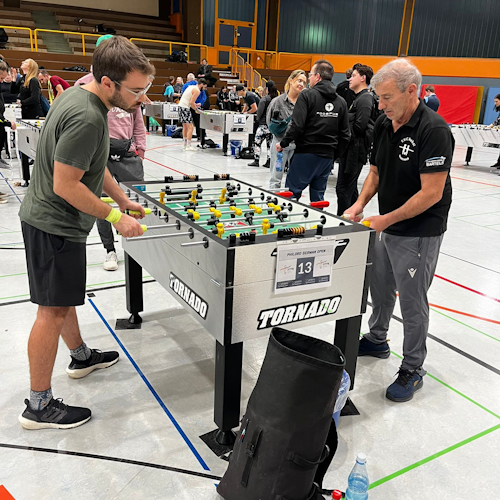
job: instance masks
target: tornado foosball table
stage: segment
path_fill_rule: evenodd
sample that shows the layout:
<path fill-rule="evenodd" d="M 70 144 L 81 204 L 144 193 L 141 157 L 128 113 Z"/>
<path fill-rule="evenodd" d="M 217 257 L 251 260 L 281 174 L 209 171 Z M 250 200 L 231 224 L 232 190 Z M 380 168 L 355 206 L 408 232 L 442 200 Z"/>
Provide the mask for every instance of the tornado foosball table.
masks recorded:
<path fill-rule="evenodd" d="M 452 125 L 451 128 L 452 133 L 455 139 L 455 144 L 461 146 L 466 146 L 467 150 L 465 162 L 468 166 L 472 156 L 473 148 L 492 148 L 500 152 L 500 127 L 489 127 L 484 125 L 472 124 L 473 125 L 466 124 L 462 125 Z"/>
<path fill-rule="evenodd" d="M 366 309 L 374 231 L 360 224 L 345 220 L 322 210 L 329 202 L 307 205 L 291 200 L 291 192 L 272 192 L 223 175 L 216 175 L 209 180 L 187 175 L 182 179 L 165 178 L 165 182 L 121 183 L 129 198 L 142 204 L 148 213 L 142 222 L 147 229 L 142 237 L 124 238 L 127 310 L 131 313 L 129 323 L 140 323 L 143 309 L 142 267 L 176 299 L 216 340 L 214 419 L 218 429 L 210 433 L 217 444 L 230 447 L 234 440 L 232 429 L 239 425 L 243 344 L 245 340 L 268 335 L 274 326 L 295 327 L 313 325 L 336 320 L 334 342 L 345 354 L 346 368 L 354 382 L 362 314 Z"/>
<path fill-rule="evenodd" d="M 146 128 L 149 133 L 150 128 L 149 121 L 149 116 L 154 118 L 161 123 L 162 130 L 162 134 L 165 135 L 167 122 L 168 121 L 172 124 L 178 121 L 178 110 L 179 106 L 177 104 L 168 102 L 154 102 L 151 104 L 145 104 Z"/>
<path fill-rule="evenodd" d="M 223 145 L 222 150 L 224 155 L 227 155 L 228 146 L 230 133 L 246 133 L 248 136 L 248 146 L 252 147 L 255 138 L 254 131 L 254 123 L 255 115 L 251 114 L 243 114 L 230 111 L 212 110 L 200 112 L 201 144 L 202 148 L 205 145 L 206 131 L 209 130 L 223 134 Z"/>

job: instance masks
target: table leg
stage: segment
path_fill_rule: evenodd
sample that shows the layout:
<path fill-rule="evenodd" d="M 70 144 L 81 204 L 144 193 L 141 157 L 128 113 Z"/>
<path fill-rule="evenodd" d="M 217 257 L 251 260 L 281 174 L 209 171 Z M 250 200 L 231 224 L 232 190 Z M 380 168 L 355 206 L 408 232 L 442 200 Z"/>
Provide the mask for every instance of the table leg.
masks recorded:
<path fill-rule="evenodd" d="M 216 439 L 219 444 L 232 444 L 235 440 L 235 436 L 231 429 L 239 426 L 242 370 L 243 343 L 223 345 L 216 341 L 215 382 L 214 415 L 214 420 L 219 429 Z"/>
<path fill-rule="evenodd" d="M 468 147 L 467 150 L 465 161 L 467 166 L 468 166 L 472 156 L 473 148 L 474 147 Z"/>
<path fill-rule="evenodd" d="M 206 130 L 202 128 L 200 130 L 200 143 L 202 148 L 203 148 L 205 144 L 206 134 Z"/>
<path fill-rule="evenodd" d="M 354 386 L 355 375 L 360 337 L 360 332 L 362 316 L 361 315 L 336 321 L 335 330 L 334 345 L 340 348 L 344 355 L 346 360 L 346 366 L 345 368 L 349 375 L 351 380 L 351 390 Z"/>
<path fill-rule="evenodd" d="M 134 324 L 141 323 L 142 319 L 139 313 L 143 311 L 143 294 L 142 267 L 126 252 L 124 253 L 125 261 L 126 298 L 126 305 L 127 309 L 131 314 L 129 322 Z"/>
<path fill-rule="evenodd" d="M 223 134 L 223 152 L 224 156 L 227 156 L 227 152 L 229 140 L 229 135 L 227 134 Z"/>
<path fill-rule="evenodd" d="M 255 138 L 255 134 L 249 134 L 248 141 L 248 147 L 251 148 L 253 146 Z"/>

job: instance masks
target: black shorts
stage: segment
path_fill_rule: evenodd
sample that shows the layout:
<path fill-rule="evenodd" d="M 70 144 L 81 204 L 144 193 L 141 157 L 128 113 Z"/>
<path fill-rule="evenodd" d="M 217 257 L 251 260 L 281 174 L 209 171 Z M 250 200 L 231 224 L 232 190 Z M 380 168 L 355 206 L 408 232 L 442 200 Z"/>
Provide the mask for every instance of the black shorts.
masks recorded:
<path fill-rule="evenodd" d="M 71 306 L 76 306 L 84 304 L 86 288 L 86 244 L 69 241 L 65 238 L 44 232 L 22 221 L 22 230 L 26 254 L 31 301 L 42 306 L 66 307 Z"/>

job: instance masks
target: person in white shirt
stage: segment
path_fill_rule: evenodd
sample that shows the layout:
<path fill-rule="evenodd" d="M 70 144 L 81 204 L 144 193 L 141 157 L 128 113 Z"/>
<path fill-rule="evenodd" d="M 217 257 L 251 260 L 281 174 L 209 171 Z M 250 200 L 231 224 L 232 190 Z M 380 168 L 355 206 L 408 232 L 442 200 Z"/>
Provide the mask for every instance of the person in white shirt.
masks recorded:
<path fill-rule="evenodd" d="M 200 94 L 201 91 L 207 89 L 207 81 L 203 78 L 198 80 L 197 85 L 189 85 L 184 91 L 179 102 L 179 120 L 183 128 L 183 146 L 184 150 L 192 151 L 197 149 L 191 146 L 191 141 L 193 133 L 193 117 L 191 112 L 191 108 L 196 112 L 198 109 L 196 105 L 196 100 Z"/>

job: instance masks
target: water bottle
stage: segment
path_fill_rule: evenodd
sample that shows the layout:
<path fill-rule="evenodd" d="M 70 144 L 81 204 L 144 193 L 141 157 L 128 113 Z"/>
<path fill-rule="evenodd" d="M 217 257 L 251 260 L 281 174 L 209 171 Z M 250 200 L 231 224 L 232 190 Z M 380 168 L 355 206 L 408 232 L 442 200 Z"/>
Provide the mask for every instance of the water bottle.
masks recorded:
<path fill-rule="evenodd" d="M 351 472 L 348 479 L 348 487 L 346 491 L 346 500 L 367 500 L 368 496 L 369 480 L 366 467 L 366 455 L 362 453 L 357 455 L 356 463 Z"/>
<path fill-rule="evenodd" d="M 276 165 L 276 172 L 282 172 L 283 168 L 282 164 L 283 158 L 283 154 L 282 152 L 278 152 L 277 154 Z"/>

